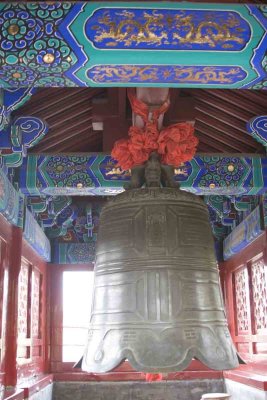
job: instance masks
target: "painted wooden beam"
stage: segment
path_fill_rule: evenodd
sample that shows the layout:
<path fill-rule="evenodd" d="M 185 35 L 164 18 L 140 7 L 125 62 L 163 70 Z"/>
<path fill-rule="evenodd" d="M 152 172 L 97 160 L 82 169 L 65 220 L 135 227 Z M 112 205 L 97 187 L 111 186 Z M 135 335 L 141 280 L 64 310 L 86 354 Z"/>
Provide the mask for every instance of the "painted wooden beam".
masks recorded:
<path fill-rule="evenodd" d="M 33 86 L 28 86 L 30 87 L 25 87 L 20 89 L 14 88 L 3 90 L 0 89 L 0 131 L 4 130 L 9 126 L 10 122 L 11 113 L 16 110 L 28 101 L 33 94 L 34 94 L 36 90 Z M 0 70 L 1 72 L 1 67 Z"/>
<path fill-rule="evenodd" d="M 36 145 L 48 132 L 48 128 L 47 124 L 40 119 L 35 117 L 24 116 L 15 119 L 6 129 L 0 130 L 0 166 L 13 167 L 17 167 L 21 165 L 23 159 L 27 154 L 28 149 Z"/>
<path fill-rule="evenodd" d="M 264 223 L 264 216 L 263 211 L 261 206 L 258 206 L 225 238 L 223 244 L 223 254 L 224 260 L 226 260 L 238 253 L 246 247 L 251 243 L 259 236 L 263 233 L 265 228 Z"/>
<path fill-rule="evenodd" d="M 19 178 L 18 185 L 22 193 L 29 195 L 113 195 L 123 192 L 123 185 L 130 180 L 130 171 L 122 171 L 116 167 L 116 161 L 110 155 L 97 153 L 84 154 L 79 153 L 75 154 L 60 154 L 56 155 L 36 154 L 31 154 L 24 159 L 19 171 Z M 175 169 L 175 179 L 181 183 L 182 189 L 201 195 L 255 195 L 264 193 L 267 189 L 267 157 L 258 155 L 222 154 L 204 154 L 198 154 L 190 161 Z"/>
<path fill-rule="evenodd" d="M 24 225 L 23 236 L 25 239 L 38 254 L 42 258 L 47 262 L 51 261 L 51 249 L 49 240 L 38 223 L 35 219 L 32 213 L 27 209 L 25 211 L 25 220 Z"/>
<path fill-rule="evenodd" d="M 225 4 L 158 2 L 79 2 L 75 3 L 63 2 L 34 2 L 0 3 L 0 34 L 1 38 L 0 53 L 0 87 L 90 86 L 144 86 L 232 88 L 247 88 L 260 89 L 266 87 L 266 40 L 267 14 L 265 5 Z"/>
<path fill-rule="evenodd" d="M 24 202 L 24 196 L 15 190 L 2 169 L 0 167 L 0 212 L 11 224 L 19 227 L 23 226 Z"/>

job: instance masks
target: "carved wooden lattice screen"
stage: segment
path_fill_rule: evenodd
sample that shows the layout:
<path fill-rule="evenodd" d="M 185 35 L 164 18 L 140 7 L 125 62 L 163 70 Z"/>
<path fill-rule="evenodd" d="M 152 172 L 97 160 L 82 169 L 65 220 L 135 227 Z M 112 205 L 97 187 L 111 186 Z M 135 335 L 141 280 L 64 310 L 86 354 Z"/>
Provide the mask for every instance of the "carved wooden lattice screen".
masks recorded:
<path fill-rule="evenodd" d="M 27 372 L 33 371 L 38 373 L 38 368 L 36 369 L 43 361 L 44 345 L 42 327 L 42 315 L 43 303 L 42 305 L 43 279 L 42 274 L 37 267 L 22 259 L 21 269 L 19 274 L 18 295 L 18 338 L 17 361 L 22 370 L 23 366 L 27 367 Z"/>
<path fill-rule="evenodd" d="M 259 360 L 267 358 L 267 265 L 264 250 L 260 251 L 254 251 L 254 256 L 251 256 L 252 248 L 249 253 L 245 251 L 236 257 L 225 262 L 220 265 L 224 285 L 226 307 L 231 333 L 237 349 L 242 357 L 247 360 Z"/>

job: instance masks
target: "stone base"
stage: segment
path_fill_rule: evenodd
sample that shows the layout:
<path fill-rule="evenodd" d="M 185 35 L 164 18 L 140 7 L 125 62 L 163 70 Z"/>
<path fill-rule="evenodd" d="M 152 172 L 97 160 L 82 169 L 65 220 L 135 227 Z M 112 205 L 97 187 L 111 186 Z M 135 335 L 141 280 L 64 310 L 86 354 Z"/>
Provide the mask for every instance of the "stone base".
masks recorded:
<path fill-rule="evenodd" d="M 170 381 L 166 382 L 165 381 L 148 383 L 144 382 L 103 382 L 99 383 L 95 382 L 54 382 L 53 400 L 139 400 L 200 400 L 204 393 L 220 392 L 224 392 L 224 384 L 222 379 L 202 379 L 200 380 Z"/>

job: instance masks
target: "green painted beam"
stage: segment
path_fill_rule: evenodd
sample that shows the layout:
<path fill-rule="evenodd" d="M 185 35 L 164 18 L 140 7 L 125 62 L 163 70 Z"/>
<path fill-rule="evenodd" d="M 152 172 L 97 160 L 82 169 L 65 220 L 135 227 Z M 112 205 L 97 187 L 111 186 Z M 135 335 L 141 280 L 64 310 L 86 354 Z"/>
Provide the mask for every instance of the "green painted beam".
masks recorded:
<path fill-rule="evenodd" d="M 32 154 L 25 158 L 19 170 L 19 180 L 18 184 L 23 194 L 30 195 L 114 195 L 123 191 L 123 185 L 130 180 L 130 171 L 122 171 L 116 167 L 116 161 L 112 159 L 110 155 L 98 153 L 78 154 L 60 154 L 56 155 Z M 175 169 L 175 179 L 181 183 L 182 189 L 201 195 L 241 195 L 245 194 L 252 195 L 261 194 L 267 191 L 267 157 L 257 155 L 223 154 L 198 154 L 190 161 Z"/>

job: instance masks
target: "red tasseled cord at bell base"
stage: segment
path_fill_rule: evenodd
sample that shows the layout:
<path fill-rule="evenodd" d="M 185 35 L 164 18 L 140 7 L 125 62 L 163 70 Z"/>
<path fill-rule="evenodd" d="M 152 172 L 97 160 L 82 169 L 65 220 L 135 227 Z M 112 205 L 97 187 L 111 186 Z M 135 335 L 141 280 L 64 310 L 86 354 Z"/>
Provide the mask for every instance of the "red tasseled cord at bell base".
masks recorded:
<path fill-rule="evenodd" d="M 163 374 L 159 373 L 151 374 L 153 373 L 146 373 L 145 376 L 145 380 L 148 382 L 158 381 L 162 381 L 163 379 Z"/>

